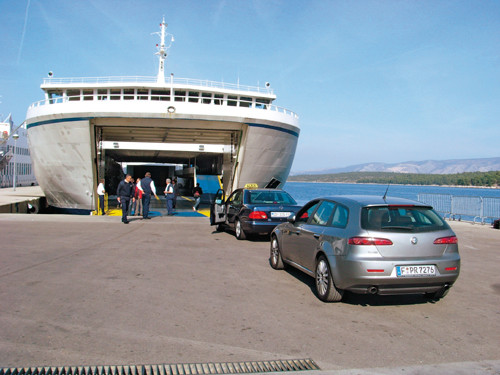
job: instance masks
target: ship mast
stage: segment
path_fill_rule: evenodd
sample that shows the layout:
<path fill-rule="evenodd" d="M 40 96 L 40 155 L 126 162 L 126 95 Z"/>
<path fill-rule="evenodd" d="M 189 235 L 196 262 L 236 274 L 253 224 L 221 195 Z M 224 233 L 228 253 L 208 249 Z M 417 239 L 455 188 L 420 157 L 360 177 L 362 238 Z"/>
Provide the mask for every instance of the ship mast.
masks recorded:
<path fill-rule="evenodd" d="M 167 24 L 165 22 L 164 17 L 160 26 L 161 27 L 160 32 L 152 33 L 160 36 L 160 44 L 156 45 L 158 50 L 155 54 L 159 56 L 159 65 L 157 79 L 157 83 L 165 83 L 165 75 L 164 71 L 167 54 L 168 49 L 169 49 L 174 41 L 174 37 L 172 34 L 166 33 Z M 170 43 L 167 47 L 165 44 L 165 38 L 167 35 L 171 37 L 170 39 Z"/>

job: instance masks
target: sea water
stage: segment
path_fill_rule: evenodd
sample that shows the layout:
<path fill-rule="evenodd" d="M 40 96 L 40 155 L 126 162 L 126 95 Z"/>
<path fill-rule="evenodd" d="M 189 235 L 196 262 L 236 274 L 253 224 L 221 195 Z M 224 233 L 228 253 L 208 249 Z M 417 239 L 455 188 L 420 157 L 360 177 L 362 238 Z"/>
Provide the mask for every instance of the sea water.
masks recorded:
<path fill-rule="evenodd" d="M 473 188 L 451 187 L 437 186 L 415 185 L 393 185 L 371 184 L 328 183 L 287 182 L 284 189 L 293 196 L 298 203 L 302 205 L 315 198 L 336 195 L 378 195 L 383 197 L 387 189 L 387 196 L 397 197 L 418 200 L 418 194 L 443 194 L 457 196 L 492 197 L 500 198 L 500 189 L 486 188 Z"/>

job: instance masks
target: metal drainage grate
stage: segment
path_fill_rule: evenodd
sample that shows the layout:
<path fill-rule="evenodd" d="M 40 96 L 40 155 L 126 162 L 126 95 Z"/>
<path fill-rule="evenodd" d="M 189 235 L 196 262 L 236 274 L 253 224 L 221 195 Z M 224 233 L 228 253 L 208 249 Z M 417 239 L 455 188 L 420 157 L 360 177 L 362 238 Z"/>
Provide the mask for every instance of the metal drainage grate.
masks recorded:
<path fill-rule="evenodd" d="M 313 370 L 321 370 L 312 359 L 294 359 L 292 360 L 258 361 L 246 362 L 197 363 L 191 364 L 172 364 L 150 365 L 126 366 L 80 366 L 46 367 L 4 368 L 0 368 L 0 375 L 188 375 L 233 374 L 242 374 L 272 372 L 302 371 Z"/>

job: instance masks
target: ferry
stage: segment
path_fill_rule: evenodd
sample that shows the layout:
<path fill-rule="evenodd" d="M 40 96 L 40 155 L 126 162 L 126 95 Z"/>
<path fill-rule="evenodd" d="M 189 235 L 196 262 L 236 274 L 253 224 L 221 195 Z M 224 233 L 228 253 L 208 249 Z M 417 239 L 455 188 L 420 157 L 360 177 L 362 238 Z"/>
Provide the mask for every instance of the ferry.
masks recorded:
<path fill-rule="evenodd" d="M 188 194 L 197 182 L 217 179 L 226 193 L 248 185 L 265 188 L 279 188 L 283 186 L 290 172 L 300 132 L 298 115 L 290 110 L 275 105 L 276 95 L 268 82 L 263 86 L 248 86 L 197 79 L 181 78 L 165 74 L 165 59 L 175 37 L 166 31 L 167 25 L 163 19 L 158 33 L 160 42 L 155 49 L 159 64 L 156 77 L 56 78 L 51 72 L 41 85 L 45 98 L 30 105 L 27 111 L 26 121 L 33 168 L 38 182 L 45 194 L 49 205 L 76 213 L 89 213 L 97 208 L 96 188 L 100 179 L 105 179 L 107 190 L 112 193 L 124 170 L 136 177 L 143 177 L 145 171 L 150 171 L 159 191 L 168 177 L 180 177 Z"/>

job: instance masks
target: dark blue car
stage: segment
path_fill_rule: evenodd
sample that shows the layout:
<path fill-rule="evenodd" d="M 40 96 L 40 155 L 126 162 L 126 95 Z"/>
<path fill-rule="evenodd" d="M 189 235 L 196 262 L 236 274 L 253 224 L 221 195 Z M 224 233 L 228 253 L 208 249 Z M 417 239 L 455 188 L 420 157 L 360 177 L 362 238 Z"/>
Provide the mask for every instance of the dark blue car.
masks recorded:
<path fill-rule="evenodd" d="M 217 225 L 217 230 L 221 231 L 228 227 L 234 230 L 236 238 L 240 240 L 246 239 L 247 234 L 270 234 L 275 227 L 279 224 L 287 221 L 288 216 L 295 214 L 301 207 L 297 205 L 296 201 L 285 191 L 276 189 L 244 189 L 236 189 L 226 200 L 225 198 L 224 191 L 220 189 L 211 205 L 210 218 L 211 225 Z"/>

